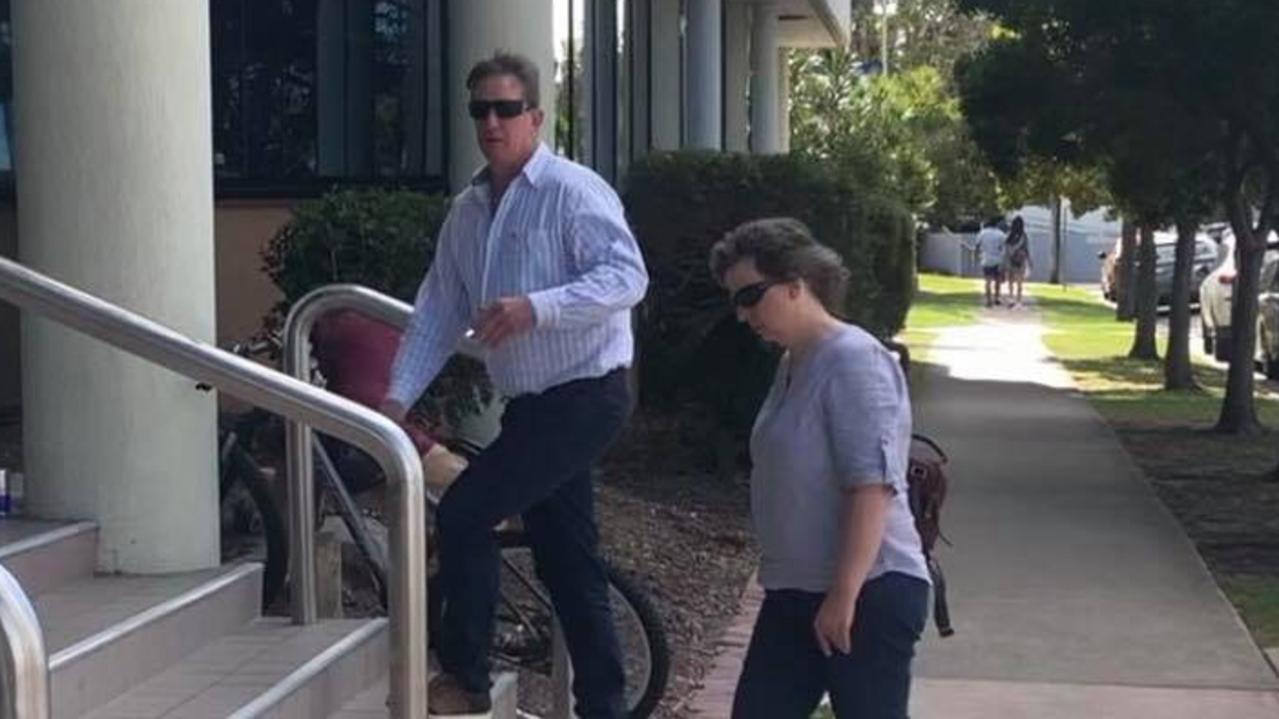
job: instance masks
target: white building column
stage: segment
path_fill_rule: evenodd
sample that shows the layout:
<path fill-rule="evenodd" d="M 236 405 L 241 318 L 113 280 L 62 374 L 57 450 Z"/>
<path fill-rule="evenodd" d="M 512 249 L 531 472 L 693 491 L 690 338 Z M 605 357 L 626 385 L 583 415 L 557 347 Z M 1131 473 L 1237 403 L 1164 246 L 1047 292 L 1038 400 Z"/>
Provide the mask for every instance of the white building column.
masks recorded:
<path fill-rule="evenodd" d="M 117 3 L 16 0 L 12 5 L 20 259 L 29 266 L 209 343 L 215 338 L 209 18 L 206 3 L 141 0 Z M 193 570 L 219 564 L 218 507 L 215 397 L 195 390 L 196 383 L 48 322 L 26 314 L 23 323 L 24 448 L 29 511 L 44 518 L 96 520 L 100 524 L 99 570 L 145 573 Z"/>
<path fill-rule="evenodd" d="M 778 109 L 780 100 L 778 20 L 778 6 L 774 2 L 754 5 L 751 41 L 751 149 L 754 154 L 775 154 L 782 151 Z"/>
<path fill-rule="evenodd" d="M 685 51 L 686 72 L 685 93 L 685 112 L 686 130 L 684 143 L 686 147 L 719 150 L 723 147 L 723 0 L 686 0 Z"/>
<path fill-rule="evenodd" d="M 466 0 L 448 4 L 449 45 L 448 76 L 450 118 L 449 127 L 449 176 L 452 191 L 458 192 L 485 163 L 476 141 L 474 124 L 467 114 L 469 94 L 465 86 L 466 75 L 474 64 L 501 49 L 526 56 L 537 65 L 540 73 L 540 105 L 546 115 L 541 138 L 549 145 L 553 145 L 553 131 L 556 114 L 554 65 L 553 0 Z"/>
<path fill-rule="evenodd" d="M 650 71 L 650 102 L 651 142 L 654 150 L 676 150 L 681 146 L 682 136 L 681 130 L 683 101 L 681 79 L 681 23 L 680 0 L 651 0 Z"/>
<path fill-rule="evenodd" d="M 724 150 L 746 153 L 749 149 L 749 95 L 750 73 L 750 15 L 749 4 L 742 2 L 728 2 L 724 8 L 725 15 L 724 80 L 725 84 L 724 101 Z"/>

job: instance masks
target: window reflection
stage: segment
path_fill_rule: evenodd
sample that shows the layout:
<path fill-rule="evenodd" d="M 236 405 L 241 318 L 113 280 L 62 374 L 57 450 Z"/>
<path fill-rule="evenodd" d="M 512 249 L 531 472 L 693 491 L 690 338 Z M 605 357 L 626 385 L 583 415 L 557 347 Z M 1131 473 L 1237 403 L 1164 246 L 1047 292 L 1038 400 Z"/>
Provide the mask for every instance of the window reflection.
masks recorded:
<path fill-rule="evenodd" d="M 210 3 L 213 63 L 213 129 L 215 177 L 230 182 L 287 184 L 291 181 L 437 177 L 443 174 L 442 46 L 440 0 L 214 0 Z"/>

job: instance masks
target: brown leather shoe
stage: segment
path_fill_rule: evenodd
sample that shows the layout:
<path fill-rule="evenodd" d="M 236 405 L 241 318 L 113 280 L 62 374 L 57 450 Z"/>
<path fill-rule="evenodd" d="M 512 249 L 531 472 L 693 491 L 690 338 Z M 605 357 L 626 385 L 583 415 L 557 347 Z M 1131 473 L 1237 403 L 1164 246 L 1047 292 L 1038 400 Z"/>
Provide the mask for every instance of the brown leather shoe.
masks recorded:
<path fill-rule="evenodd" d="M 430 681 L 428 689 L 428 708 L 431 715 L 447 716 L 484 715 L 490 712 L 492 708 L 489 692 L 473 692 L 466 689 L 453 676 L 441 673 Z"/>

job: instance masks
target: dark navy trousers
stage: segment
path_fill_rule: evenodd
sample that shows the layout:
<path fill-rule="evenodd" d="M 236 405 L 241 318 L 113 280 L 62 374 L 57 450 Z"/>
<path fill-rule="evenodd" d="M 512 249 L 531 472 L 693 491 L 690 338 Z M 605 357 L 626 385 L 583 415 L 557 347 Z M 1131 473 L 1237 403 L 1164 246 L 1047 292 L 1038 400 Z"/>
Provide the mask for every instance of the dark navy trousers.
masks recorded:
<path fill-rule="evenodd" d="M 849 655 L 837 653 L 828 658 L 821 653 L 815 636 L 814 621 L 825 595 L 794 590 L 768 590 L 755 626 L 734 701 L 732 719 L 809 719 L 824 694 L 829 693 L 837 719 L 906 719 L 914 648 L 925 625 L 929 593 L 927 581 L 892 571 L 865 583 L 857 600 Z"/>
<path fill-rule="evenodd" d="M 620 368 L 602 377 L 568 382 L 539 394 L 517 397 L 507 404 L 498 438 L 475 459 L 443 496 L 436 515 L 440 568 L 435 586 L 443 603 L 442 618 L 436 629 L 436 648 L 442 669 L 473 691 L 487 691 L 490 686 L 490 653 L 499 583 L 499 549 L 492 528 L 503 519 L 520 515 L 534 555 L 537 574 L 549 591 L 573 663 L 576 712 L 584 719 L 621 719 L 624 715 L 624 669 L 613 623 L 606 572 L 599 555 L 590 468 L 619 433 L 632 409 L 625 371 Z"/>

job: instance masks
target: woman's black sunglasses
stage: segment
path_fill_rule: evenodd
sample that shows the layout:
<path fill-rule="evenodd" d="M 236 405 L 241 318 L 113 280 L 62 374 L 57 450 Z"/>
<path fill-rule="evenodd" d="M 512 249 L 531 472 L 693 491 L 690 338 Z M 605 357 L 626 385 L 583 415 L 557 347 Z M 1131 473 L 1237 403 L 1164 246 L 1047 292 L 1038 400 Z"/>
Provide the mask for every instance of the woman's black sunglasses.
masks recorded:
<path fill-rule="evenodd" d="M 745 309 L 753 307 L 761 301 L 769 288 L 778 283 L 765 280 L 742 287 L 731 295 L 731 302 L 735 307 Z"/>
<path fill-rule="evenodd" d="M 478 120 L 486 118 L 490 112 L 495 112 L 500 119 L 510 119 L 518 116 L 530 108 L 524 100 L 471 100 L 468 105 L 468 112 L 471 118 Z"/>

